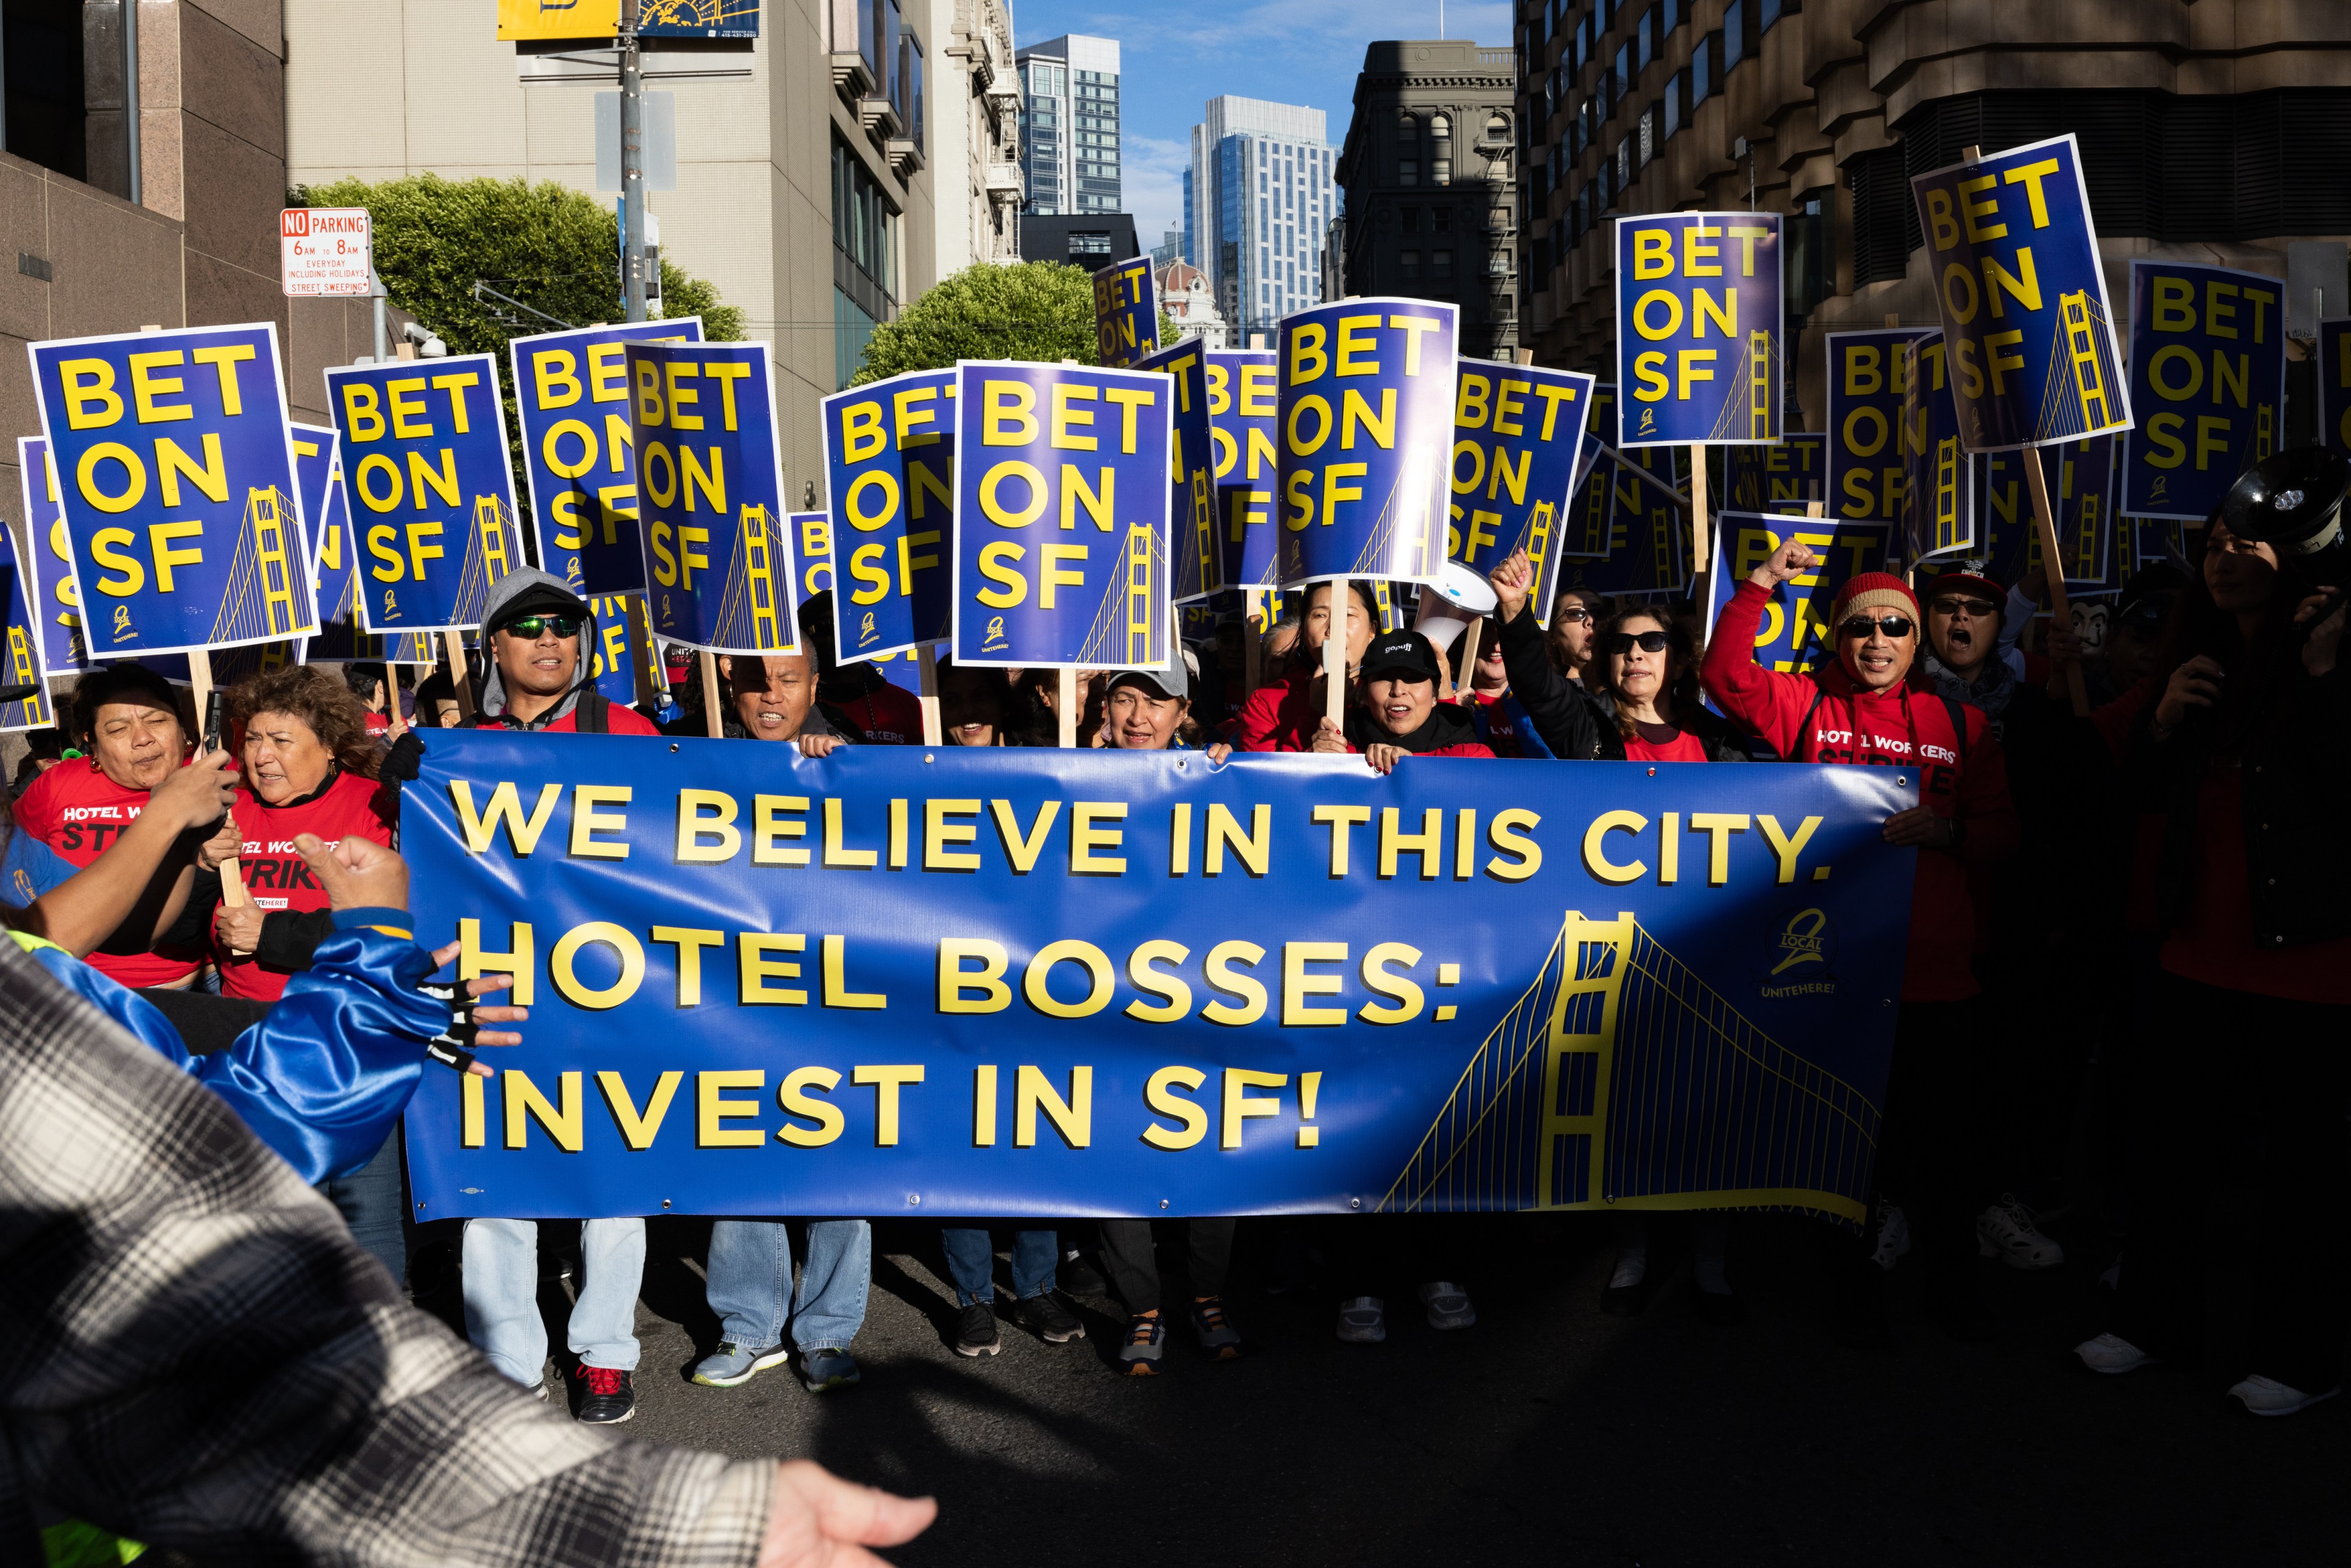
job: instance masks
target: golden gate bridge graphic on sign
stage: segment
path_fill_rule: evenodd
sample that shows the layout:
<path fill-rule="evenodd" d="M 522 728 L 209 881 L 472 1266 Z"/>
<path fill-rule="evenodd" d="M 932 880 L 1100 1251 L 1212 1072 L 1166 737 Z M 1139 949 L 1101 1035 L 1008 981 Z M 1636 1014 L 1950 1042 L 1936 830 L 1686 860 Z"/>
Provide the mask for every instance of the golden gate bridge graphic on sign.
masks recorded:
<path fill-rule="evenodd" d="M 773 517 L 762 505 L 752 503 L 742 506 L 726 568 L 726 586 L 711 636 L 718 646 L 778 652 L 789 647 L 798 637 L 797 622 L 789 634 L 782 630 L 788 621 L 774 564 L 783 547 Z"/>
<path fill-rule="evenodd" d="M 2113 326 L 2086 289 L 2059 296 L 2064 331 L 2053 341 L 2034 439 L 2043 440 L 2081 435 L 2116 424 L 2119 419 L 2112 393 L 2120 375 Z"/>
<path fill-rule="evenodd" d="M 35 686 L 33 695 L 0 708 L 0 720 L 29 727 L 54 723 L 53 716 L 48 713 L 46 689 L 36 661 L 28 628 L 18 624 L 10 624 L 6 635 L 10 685 Z"/>
<path fill-rule="evenodd" d="M 1771 331 L 1758 329 L 1747 334 L 1747 342 L 1732 371 L 1732 382 L 1740 393 L 1726 400 L 1708 438 L 1720 442 L 1751 443 L 1767 441 L 1771 428 L 1777 354 Z"/>
<path fill-rule="evenodd" d="M 1862 1221 L 1881 1112 L 1855 1089 L 1773 1040 L 1655 940 L 1629 912 L 1598 922 L 1570 911 L 1537 978 L 1479 1044 L 1428 1130 L 1376 1207 L 1385 1213 L 1571 1208 L 1799 1207 Z"/>
<path fill-rule="evenodd" d="M 489 593 L 495 583 L 515 569 L 511 514 L 496 495 L 481 495 L 475 498 L 456 600 L 451 612 L 452 624 L 478 624 L 482 619 Z"/>
<path fill-rule="evenodd" d="M 286 495 L 272 487 L 251 487 L 232 559 L 227 586 L 207 641 L 214 645 L 288 636 L 315 618 L 305 563 L 299 550 L 296 522 Z"/>
<path fill-rule="evenodd" d="M 1148 668 L 1165 666 L 1168 662 L 1165 629 L 1155 612 L 1155 586 L 1164 569 L 1153 528 L 1140 523 L 1129 526 L 1119 570 L 1106 589 L 1081 647 L 1079 664 Z"/>

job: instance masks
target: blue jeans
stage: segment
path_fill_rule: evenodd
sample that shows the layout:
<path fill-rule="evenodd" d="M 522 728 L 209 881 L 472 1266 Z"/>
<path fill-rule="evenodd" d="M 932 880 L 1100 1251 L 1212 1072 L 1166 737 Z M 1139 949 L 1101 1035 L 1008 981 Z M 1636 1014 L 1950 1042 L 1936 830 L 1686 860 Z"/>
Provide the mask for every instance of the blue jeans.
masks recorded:
<path fill-rule="evenodd" d="M 803 1353 L 818 1349 L 846 1349 L 862 1324 L 871 1275 L 872 1243 L 870 1223 L 862 1219 L 810 1220 L 799 1284 L 794 1291 L 789 1228 L 783 1220 L 720 1218 L 714 1223 L 707 1260 L 707 1297 L 710 1309 L 722 1319 L 725 1338 L 744 1348 L 764 1348 L 780 1343 L 789 1314 L 794 1344 Z"/>
<path fill-rule="evenodd" d="M 406 1256 L 402 1223 L 405 1203 L 401 1172 L 400 1133 L 398 1125 L 366 1166 L 349 1176 L 329 1179 L 318 1188 L 341 1214 L 356 1243 L 384 1264 L 397 1286 L 404 1281 Z"/>
<path fill-rule="evenodd" d="M 945 1227 L 941 1233 L 941 1241 L 960 1306 L 994 1300 L 992 1275 L 993 1257 L 989 1228 L 983 1227 Z M 1059 1255 L 1058 1232 L 1050 1229 L 1023 1229 L 1016 1232 L 1011 1258 L 1011 1273 L 1016 1297 L 1026 1300 L 1054 1289 Z"/>
<path fill-rule="evenodd" d="M 462 1246 L 464 1304 L 467 1338 L 507 1376 L 528 1387 L 541 1384 L 548 1353 L 546 1328 L 538 1302 L 537 1221 L 477 1218 L 465 1221 Z M 587 1365 L 633 1372 L 641 1353 L 634 1333 L 635 1309 L 643 1270 L 645 1234 L 642 1218 L 588 1219 L 581 1225 L 584 1273 L 568 1324 L 568 1348 Z"/>

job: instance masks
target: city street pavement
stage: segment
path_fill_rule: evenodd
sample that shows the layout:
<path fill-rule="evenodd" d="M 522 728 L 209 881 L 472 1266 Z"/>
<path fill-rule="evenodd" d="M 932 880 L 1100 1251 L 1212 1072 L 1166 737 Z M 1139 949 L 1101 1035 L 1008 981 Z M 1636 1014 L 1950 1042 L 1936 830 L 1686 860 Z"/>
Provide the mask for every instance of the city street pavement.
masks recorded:
<path fill-rule="evenodd" d="M 1893 1281 L 1895 1348 L 1865 1354 L 1837 1348 L 1823 1332 L 1813 1226 L 1793 1218 L 1751 1217 L 1734 1234 L 1731 1263 L 1750 1315 L 1732 1330 L 1702 1325 L 1687 1301 L 1688 1270 L 1669 1220 L 1652 1253 L 1666 1276 L 1645 1316 L 1619 1320 L 1595 1310 L 1612 1260 L 1602 1221 L 1557 1216 L 1486 1220 L 1469 1278 L 1480 1321 L 1468 1332 L 1429 1331 L 1405 1280 L 1392 1286 L 1387 1343 L 1340 1344 L 1327 1291 L 1263 1291 L 1291 1250 L 1282 1221 L 1245 1221 L 1231 1310 L 1253 1353 L 1238 1364 L 1206 1364 L 1179 1326 L 1155 1381 L 1115 1375 L 1120 1309 L 1107 1297 L 1076 1298 L 1090 1338 L 1050 1347 L 1006 1319 L 1000 1356 L 969 1361 L 952 1352 L 954 1308 L 930 1226 L 880 1225 L 869 1318 L 854 1346 L 864 1383 L 813 1396 L 784 1368 L 727 1391 L 685 1380 L 718 1336 L 698 1276 L 707 1222 L 652 1220 L 634 1437 L 756 1455 L 810 1457 L 855 1479 L 940 1497 L 939 1523 L 893 1559 L 904 1564 L 1055 1568 L 1190 1562 L 1250 1564 L 2339 1564 L 2345 1561 L 2351 1399 L 2264 1422 L 2224 1397 L 2228 1365 L 2100 1379 L 2074 1369 L 2065 1348 L 2098 1327 L 2103 1245 L 2053 1227 L 2075 1248 L 2066 1269 L 2031 1275 L 1984 1263 L 1982 1282 L 2003 1331 L 1991 1345 L 1958 1345 L 1918 1314 L 1910 1281 Z M 1170 1300 L 1180 1300 L 1180 1232 L 1161 1228 Z M 562 1284 L 550 1279 L 544 1296 L 561 1345 Z M 426 1302 L 455 1315 L 445 1288 Z"/>

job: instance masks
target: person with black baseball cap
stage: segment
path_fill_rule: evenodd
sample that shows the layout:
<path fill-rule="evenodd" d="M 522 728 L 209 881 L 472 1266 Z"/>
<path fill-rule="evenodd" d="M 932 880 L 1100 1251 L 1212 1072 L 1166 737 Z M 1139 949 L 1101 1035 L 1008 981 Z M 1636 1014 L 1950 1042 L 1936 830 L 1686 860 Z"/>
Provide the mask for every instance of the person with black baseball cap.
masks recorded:
<path fill-rule="evenodd" d="M 559 579 L 540 570 L 523 568 L 500 578 L 485 608 L 483 636 L 489 653 L 475 727 L 551 733 L 602 733 L 654 736 L 661 732 L 640 714 L 612 705 L 594 688 L 591 662 L 582 654 L 595 646 L 596 622 L 591 605 Z"/>
<path fill-rule="evenodd" d="M 1406 755 L 1493 758 L 1495 753 L 1479 739 L 1475 719 L 1456 705 L 1438 701 L 1442 667 L 1433 644 L 1417 630 L 1386 633 L 1373 640 L 1363 656 L 1357 704 L 1349 711 L 1344 728 L 1324 717 L 1315 737 L 1312 750 L 1331 754 L 1361 753 L 1374 770 L 1385 775 Z"/>

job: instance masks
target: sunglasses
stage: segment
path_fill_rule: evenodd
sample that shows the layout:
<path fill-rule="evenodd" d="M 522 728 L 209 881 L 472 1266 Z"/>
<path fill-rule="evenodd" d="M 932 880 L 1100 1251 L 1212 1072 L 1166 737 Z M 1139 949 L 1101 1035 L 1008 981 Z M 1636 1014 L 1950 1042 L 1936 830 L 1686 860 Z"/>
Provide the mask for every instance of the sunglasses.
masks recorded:
<path fill-rule="evenodd" d="M 1591 624 L 1594 618 L 1590 609 L 1580 604 L 1568 606 L 1556 611 L 1554 618 L 1583 624 Z"/>
<path fill-rule="evenodd" d="M 1996 613 L 2000 607 L 1985 599 L 1946 596 L 1936 600 L 1932 607 L 1946 613 L 1956 613 L 1963 611 L 1973 618 L 1988 618 Z"/>
<path fill-rule="evenodd" d="M 1915 629 L 1914 622 L 1908 618 L 1897 615 L 1889 615 L 1874 619 L 1864 616 L 1852 617 L 1842 623 L 1839 631 L 1845 638 L 1866 638 L 1874 630 L 1882 632 L 1888 638 L 1896 640 L 1910 636 Z"/>
<path fill-rule="evenodd" d="M 1611 656 L 1622 656 L 1628 653 L 1637 645 L 1642 651 L 1654 654 L 1665 652 L 1669 643 L 1668 634 L 1660 629 L 1637 633 L 1617 632 L 1607 639 L 1605 653 Z"/>
<path fill-rule="evenodd" d="M 559 640 L 575 636 L 580 629 L 582 618 L 573 615 L 534 615 L 517 619 L 501 628 L 503 632 L 526 641 L 536 641 L 544 633 L 550 633 Z"/>

